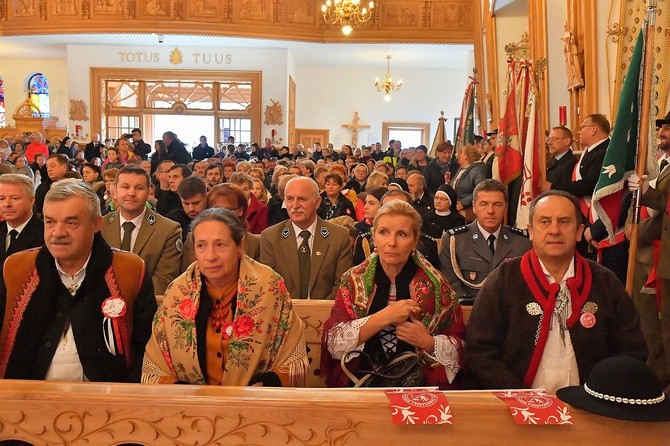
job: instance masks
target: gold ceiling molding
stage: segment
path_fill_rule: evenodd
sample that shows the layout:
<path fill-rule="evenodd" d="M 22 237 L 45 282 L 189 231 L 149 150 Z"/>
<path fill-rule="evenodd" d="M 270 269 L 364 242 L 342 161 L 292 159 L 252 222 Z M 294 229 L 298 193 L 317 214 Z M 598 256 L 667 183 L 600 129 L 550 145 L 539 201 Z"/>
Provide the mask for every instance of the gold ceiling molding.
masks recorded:
<path fill-rule="evenodd" d="M 342 35 L 339 28 L 325 24 L 320 11 L 321 0 L 111 0 L 107 1 L 87 0 L 26 0 L 16 1 L 0 0 L 0 35 L 10 36 L 31 34 L 100 33 L 128 33 L 130 28 L 144 33 L 187 34 L 324 42 L 473 43 L 475 6 L 471 0 L 386 0 L 373 10 L 372 20 L 357 29 L 354 35 L 347 37 Z"/>

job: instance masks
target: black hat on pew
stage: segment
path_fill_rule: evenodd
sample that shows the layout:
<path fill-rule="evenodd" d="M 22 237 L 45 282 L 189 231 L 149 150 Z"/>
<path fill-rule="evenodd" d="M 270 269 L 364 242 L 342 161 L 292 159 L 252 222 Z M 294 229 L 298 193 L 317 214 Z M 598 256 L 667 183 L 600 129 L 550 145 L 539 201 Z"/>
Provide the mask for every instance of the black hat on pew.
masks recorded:
<path fill-rule="evenodd" d="M 664 394 L 660 383 L 652 369 L 643 362 L 633 358 L 622 356 L 617 356 L 600 361 L 593 368 L 586 383 L 582 386 L 572 386 L 559 389 L 556 393 L 557 397 L 575 407 L 597 414 L 613 418 L 635 421 L 670 421 L 670 396 Z"/>

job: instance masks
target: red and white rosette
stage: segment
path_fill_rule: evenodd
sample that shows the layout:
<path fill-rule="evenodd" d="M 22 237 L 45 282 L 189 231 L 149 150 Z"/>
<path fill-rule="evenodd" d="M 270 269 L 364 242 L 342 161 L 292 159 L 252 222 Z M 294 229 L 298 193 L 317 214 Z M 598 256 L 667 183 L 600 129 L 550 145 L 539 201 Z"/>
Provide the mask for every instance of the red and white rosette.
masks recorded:
<path fill-rule="evenodd" d="M 105 343 L 109 352 L 113 355 L 124 355 L 124 350 L 123 333 L 125 333 L 126 327 L 125 317 L 127 308 L 124 298 L 112 296 L 104 300 L 101 307 L 104 318 L 103 321 L 103 332 Z"/>

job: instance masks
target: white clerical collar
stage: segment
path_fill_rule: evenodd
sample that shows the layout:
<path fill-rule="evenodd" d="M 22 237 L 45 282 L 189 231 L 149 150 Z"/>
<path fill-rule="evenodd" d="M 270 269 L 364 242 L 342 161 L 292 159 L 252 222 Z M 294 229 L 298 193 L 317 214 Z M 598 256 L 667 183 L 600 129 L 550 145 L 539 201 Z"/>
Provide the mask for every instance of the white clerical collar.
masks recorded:
<path fill-rule="evenodd" d="M 490 233 L 482 228 L 482 227 L 477 220 L 477 226 L 484 239 L 488 240 L 488 237 L 492 234 L 494 235 L 496 240 L 498 240 L 502 225 L 500 225 L 496 231 L 492 233 Z"/>
<path fill-rule="evenodd" d="M 129 221 L 133 223 L 136 229 L 140 228 L 145 216 L 146 212 L 146 205 L 145 205 L 142 212 L 136 217 L 130 220 L 124 218 L 121 211 L 119 211 L 119 223 L 122 228 L 124 223 Z"/>

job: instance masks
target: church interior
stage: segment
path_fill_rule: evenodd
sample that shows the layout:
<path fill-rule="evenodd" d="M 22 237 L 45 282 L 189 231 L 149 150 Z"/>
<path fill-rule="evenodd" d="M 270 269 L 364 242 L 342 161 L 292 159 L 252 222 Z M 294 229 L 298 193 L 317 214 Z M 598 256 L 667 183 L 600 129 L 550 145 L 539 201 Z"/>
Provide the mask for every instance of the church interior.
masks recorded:
<path fill-rule="evenodd" d="M 670 109 L 670 0 L 379 0 L 357 20 L 344 22 L 325 17 L 321 0 L 0 0 L 0 136 L 39 131 L 48 139 L 67 136 L 83 145 L 94 135 L 115 139 L 139 126 L 148 141 L 159 140 L 165 131 L 174 131 L 187 147 L 195 147 L 203 134 L 216 149 L 231 136 L 247 144 L 270 138 L 274 146 L 323 144 L 365 146 L 380 142 L 385 150 L 391 139 L 402 139 L 403 146 L 432 145 L 442 115 L 446 120 L 444 139 L 456 141 L 466 89 L 475 81 L 474 129 L 481 136 L 497 129 L 507 106 L 510 65 L 526 64 L 536 91 L 539 135 L 561 124 L 577 134 L 584 117 L 598 112 L 615 121 L 622 84 L 650 2 L 657 5 L 649 134 L 651 146 L 657 147 L 653 123 Z M 512 423 L 505 405 L 489 392 L 446 392 L 454 415 L 449 427 L 391 425 L 386 394 L 379 390 L 326 389 L 317 375 L 309 389 L 220 388 L 99 383 L 66 383 L 0 380 L 0 440 L 17 438 L 36 444 L 369 444 L 380 441 L 390 444 L 457 442 L 464 444 L 596 444 L 665 443 L 670 423 L 638 423 L 615 420 L 573 410 L 571 426 L 537 426 L 525 429 Z M 318 364 L 323 322 L 328 318 L 332 302 L 304 301 L 294 307 L 306 324 L 306 336 L 313 368 Z"/>

